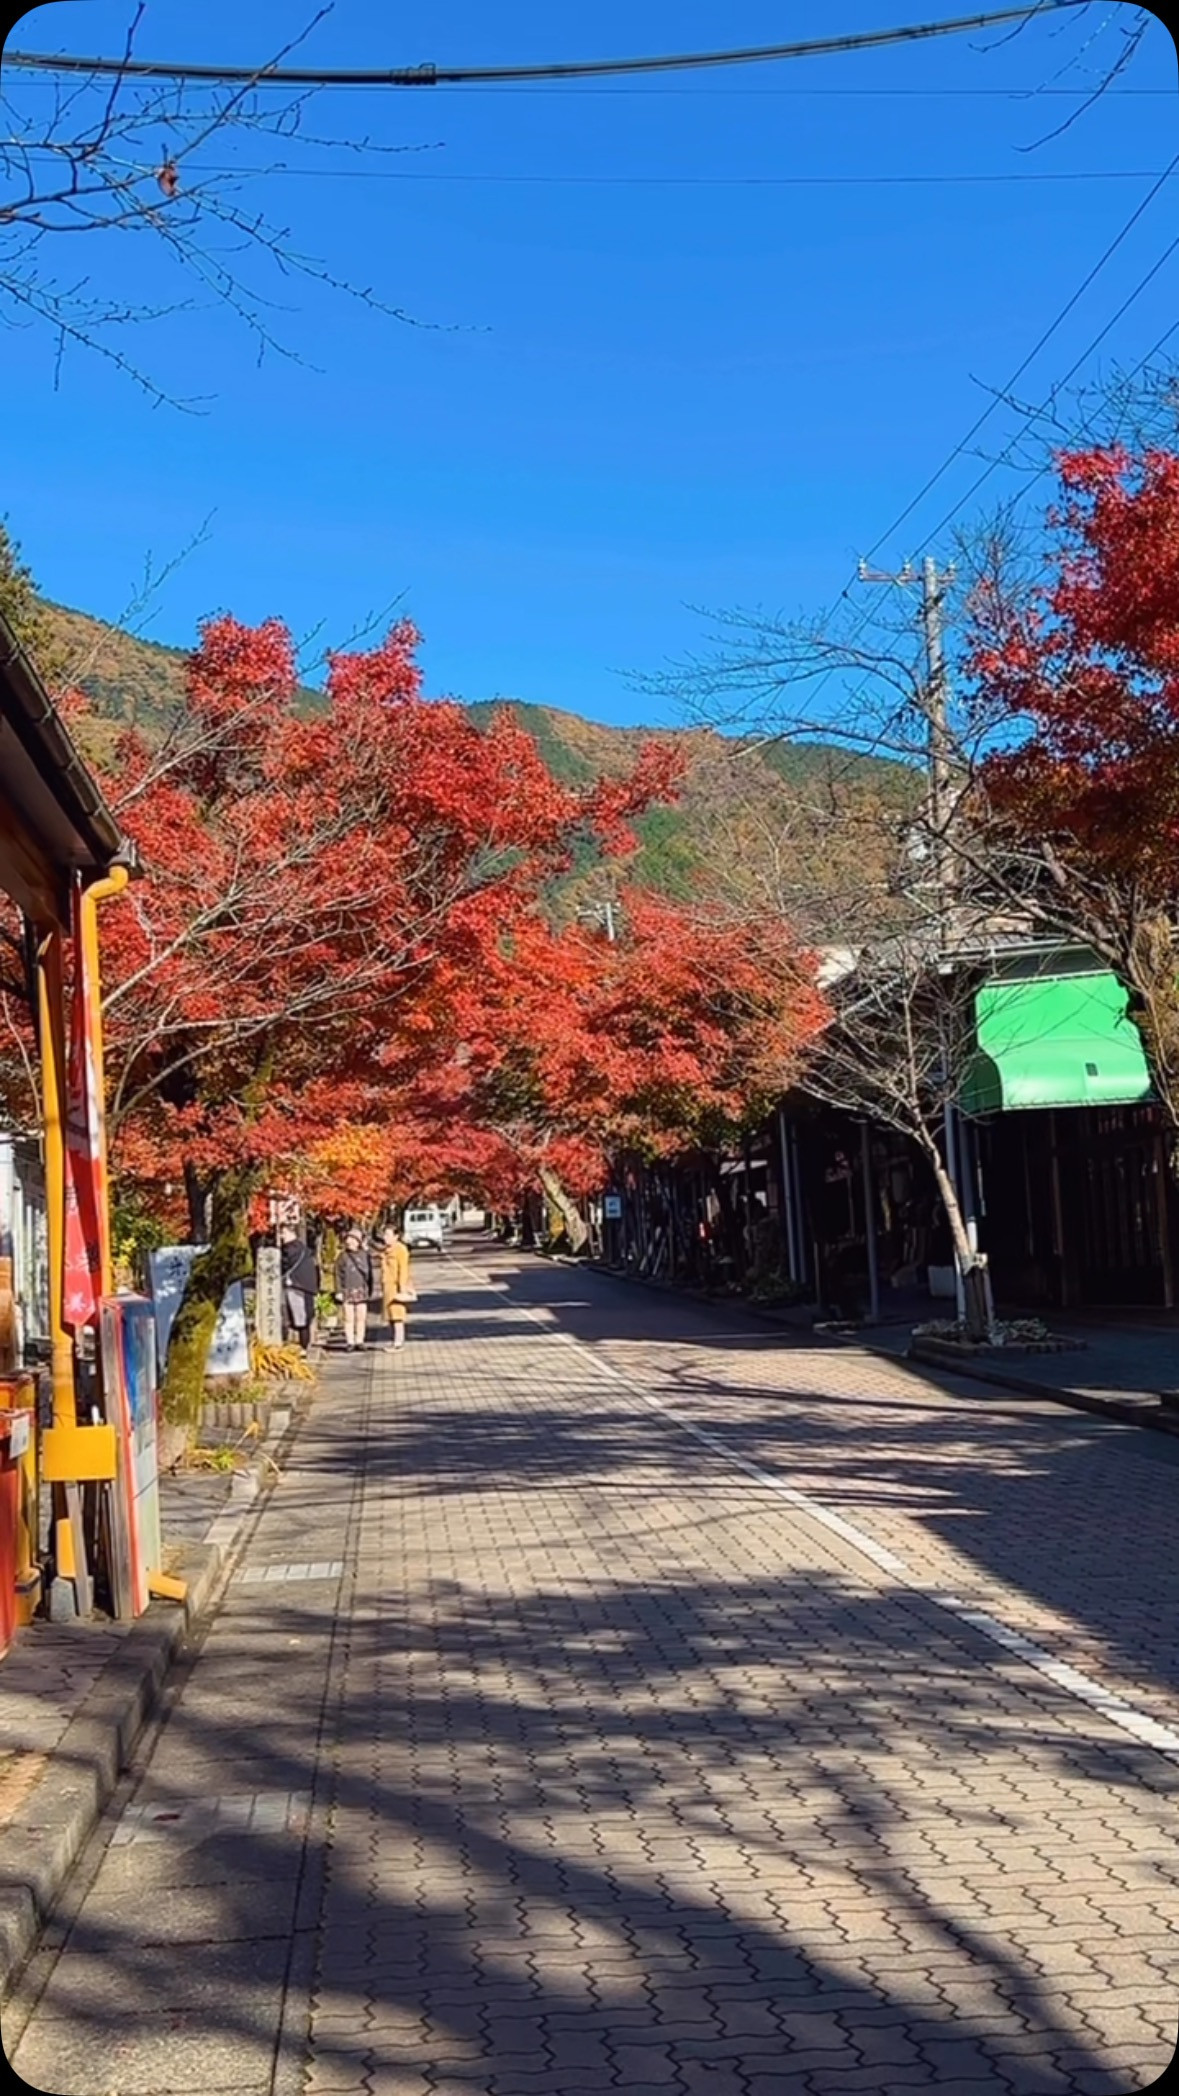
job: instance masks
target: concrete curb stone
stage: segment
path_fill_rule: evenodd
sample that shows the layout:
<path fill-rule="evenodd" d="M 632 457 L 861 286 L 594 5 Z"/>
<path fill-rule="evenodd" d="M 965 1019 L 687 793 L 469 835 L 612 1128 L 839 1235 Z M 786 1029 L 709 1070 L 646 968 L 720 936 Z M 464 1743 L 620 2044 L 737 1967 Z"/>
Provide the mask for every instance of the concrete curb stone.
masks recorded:
<path fill-rule="evenodd" d="M 275 1407 L 263 1445 L 245 1474 L 251 1489 L 231 1499 L 201 1542 L 178 1545 L 169 1557 L 170 1569 L 188 1583 L 184 1605 L 153 1600 L 144 1616 L 126 1626 L 118 1648 L 109 1658 L 49 1759 L 44 1773 L 3 1829 L 5 1855 L 0 1865 L 0 2003 L 7 1999 L 34 1951 L 72 1869 L 92 1833 L 159 1702 L 170 1667 L 220 1593 L 247 1522 L 271 1472 L 272 1451 L 285 1443 L 295 1416 L 291 1409 Z"/>
<path fill-rule="evenodd" d="M 1179 1433 L 1179 1416 L 1160 1399 L 1147 1395 L 1140 1399 L 1099 1396 L 1089 1391 L 1047 1385 L 1031 1376 L 1022 1377 L 1012 1372 L 960 1361 L 950 1349 L 939 1348 L 936 1343 L 913 1340 L 904 1357 L 888 1356 L 950 1369 L 957 1375 L 1002 1389 L 1037 1398 L 1049 1398 L 1073 1408 L 1171 1434 Z M 882 1353 L 887 1350 L 868 1347 L 871 1352 Z"/>

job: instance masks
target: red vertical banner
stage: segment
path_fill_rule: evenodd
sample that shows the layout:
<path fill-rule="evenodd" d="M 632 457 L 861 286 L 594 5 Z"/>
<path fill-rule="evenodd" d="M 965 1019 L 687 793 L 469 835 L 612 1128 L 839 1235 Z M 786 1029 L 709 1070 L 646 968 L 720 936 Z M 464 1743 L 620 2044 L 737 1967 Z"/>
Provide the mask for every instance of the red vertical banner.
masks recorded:
<path fill-rule="evenodd" d="M 100 1091 L 93 1029 L 96 983 L 92 981 L 92 959 L 84 930 L 81 885 L 76 882 L 72 899 L 73 993 L 71 1005 L 65 1125 L 65 1246 L 62 1323 L 77 1329 L 97 1322 L 102 1294 L 102 1245 L 106 1196 L 103 1161 L 102 1122 L 103 1104 Z"/>

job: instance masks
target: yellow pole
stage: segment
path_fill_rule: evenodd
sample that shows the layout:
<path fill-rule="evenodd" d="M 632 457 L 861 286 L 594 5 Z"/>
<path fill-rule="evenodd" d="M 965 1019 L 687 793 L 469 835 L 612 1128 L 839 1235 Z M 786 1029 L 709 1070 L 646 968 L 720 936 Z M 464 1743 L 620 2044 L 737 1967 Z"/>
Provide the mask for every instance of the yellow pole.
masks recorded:
<path fill-rule="evenodd" d="M 80 919 L 88 994 L 86 1022 L 94 1063 L 99 1121 L 99 1160 L 100 1186 L 99 1213 L 101 1290 L 104 1297 L 112 1294 L 114 1285 L 110 1225 L 109 1188 L 105 1102 L 105 1076 L 98 927 L 98 904 L 123 892 L 129 881 L 129 870 L 123 866 L 115 866 L 107 876 L 92 884 L 82 892 Z"/>
<path fill-rule="evenodd" d="M 44 1151 L 50 1291 L 49 1323 L 51 1346 L 51 1378 L 54 1426 L 75 1424 L 74 1350 L 72 1337 L 62 1321 L 65 1263 L 65 1157 L 64 1116 L 66 1052 L 61 933 L 56 927 L 49 931 L 38 952 L 38 979 Z"/>
<path fill-rule="evenodd" d="M 46 935 L 38 951 L 38 994 L 50 1300 L 49 1310 L 53 1426 L 72 1428 L 76 1422 L 73 1339 L 63 1322 L 65 1261 L 65 1160 L 64 1115 L 66 1053 L 61 931 L 55 926 Z M 66 1489 L 54 1486 L 54 1560 L 59 1579 L 76 1581 L 78 1566 Z"/>

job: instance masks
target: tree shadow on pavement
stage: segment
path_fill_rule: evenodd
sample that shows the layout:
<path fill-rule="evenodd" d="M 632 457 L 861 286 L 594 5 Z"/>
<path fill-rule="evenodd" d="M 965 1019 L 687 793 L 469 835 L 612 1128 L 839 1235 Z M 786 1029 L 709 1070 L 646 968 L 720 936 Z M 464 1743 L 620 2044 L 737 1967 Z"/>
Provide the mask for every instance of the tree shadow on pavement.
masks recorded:
<path fill-rule="evenodd" d="M 671 2096 L 852 2096 L 929 2088 L 976 2096 L 1117 2096 L 1153 2085 L 1175 2051 L 1178 1862 L 1172 1832 L 1179 1769 L 989 1646 L 977 1630 L 838 1547 L 703 1446 L 591 1374 L 492 1344 L 513 1323 L 510 1304 L 462 1401 L 448 1400 L 445 1347 L 429 1395 L 413 1377 L 412 1350 L 361 1412 L 352 1368 L 334 1381 L 258 1531 L 290 1556 L 346 1559 L 356 1583 L 266 1586 L 233 1584 L 135 1797 L 140 1835 L 106 1854 L 13 2065 L 32 2085 L 67 2096 L 542 2096 L 669 2091 Z M 873 1406 L 872 1446 L 857 1445 L 854 1409 L 803 1393 L 789 1404 L 678 1358 L 667 1363 L 684 1409 L 723 1407 L 723 1439 L 829 1502 L 840 1476 L 888 1506 L 912 1509 L 912 1415 Z M 1048 1519 L 1041 1491 L 1063 1444 L 1030 1434 L 1013 1471 L 979 1448 L 964 1468 L 947 1435 L 924 1446 L 919 1519 L 981 1529 Z M 459 1323 L 480 1313 L 448 1296 Z"/>
<path fill-rule="evenodd" d="M 768 1468 L 906 1555 L 905 1516 L 990 1582 L 1013 1590 L 1054 1619 L 1042 1633 L 1062 1653 L 1078 1636 L 1096 1662 L 1104 1658 L 1127 1693 L 1151 1685 L 1179 1710 L 1179 1580 L 1175 1576 L 1178 1448 L 1165 1437 L 1056 1409 L 1031 1414 L 1012 1396 L 987 1395 L 949 1375 L 759 1328 L 716 1329 L 722 1311 L 594 1277 L 600 1296 L 587 1309 L 562 1311 L 561 1325 L 610 1362 L 612 1341 L 632 1350 L 626 1371 L 723 1439 L 742 1458 Z M 568 1275 L 539 1264 L 511 1275 L 524 1300 L 539 1304 L 568 1290 Z M 683 1437 L 684 1465 L 715 1469 L 714 1458 Z M 623 1407 L 606 1388 L 611 1433 Z M 591 1437 L 579 1419 L 570 1427 L 575 1446 Z M 944 1576 L 950 1586 L 965 1575 L 947 1560 Z"/>
<path fill-rule="evenodd" d="M 1077 1925 L 1053 1935 L 1053 1906 L 1070 1900 L 1080 1854 L 1043 1802 L 1047 1778 L 1103 1809 L 1128 1775 L 1125 1743 L 1097 1749 L 1073 1735 L 1063 1709 L 1013 1747 L 993 1681 L 968 1669 L 948 1632 L 886 1597 L 815 1574 L 757 1582 L 618 1584 L 593 1595 L 555 1585 L 497 1605 L 453 1580 L 423 1599 L 393 1590 L 361 1600 L 352 1624 L 343 1699 L 324 1743 L 330 1769 L 324 1883 L 298 1914 L 299 1844 L 294 1830 L 181 1831 L 117 1852 L 82 1909 L 51 2005 L 75 2062 L 94 2061 L 94 2075 L 54 2086 L 92 2096 L 130 2014 L 159 2026 L 154 2081 L 120 2078 L 119 2094 L 200 2086 L 159 2068 L 209 2041 L 238 2064 L 224 2088 L 252 2088 L 240 2062 L 265 2060 L 293 1926 L 317 1939 L 312 2088 L 464 2088 L 498 2095 L 656 2086 L 769 2093 L 786 2073 L 807 2096 L 920 2087 L 1113 2096 L 1152 2084 L 1174 2047 L 1174 1979 L 1139 1972 L 1137 2018 L 1117 2002 L 1115 2047 L 1102 2032 L 1103 1953 L 1118 1951 L 1097 1889 L 1083 1952 Z M 271 1797 L 311 1792 L 320 1711 L 297 1693 L 280 1703 L 278 1642 L 323 1639 L 325 1614 L 278 1598 L 263 1616 L 238 1598 L 211 1676 L 174 1713 L 173 1753 L 224 1769 L 233 1786 Z M 1146 1786 L 1164 1813 L 1178 1772 Z M 985 1763 L 998 1754 L 1010 1764 L 1002 1784 L 987 1785 Z M 1175 1859 L 1157 1890 L 1173 1902 Z"/>
<path fill-rule="evenodd" d="M 286 1821 L 253 1812 L 231 1828 L 165 1816 L 103 1864 L 17 2067 L 34 2082 L 53 2033 L 69 2096 L 269 2089 L 276 2019 L 293 1960 L 315 2002 L 306 2083 L 307 2014 L 289 2024 L 276 2089 L 557 2096 L 661 2087 L 678 2096 L 848 2095 L 925 2087 L 1020 2096 L 1113 2096 L 1154 2083 L 1174 2050 L 1176 1988 L 1164 1962 L 1179 1870 L 1169 1832 L 1179 1773 L 1049 1686 L 1013 1680 L 976 1633 L 912 1594 L 831 1566 L 787 1567 L 763 1535 L 749 1568 L 749 1498 L 704 1450 L 681 1451 L 617 1404 L 571 1417 L 553 1397 L 534 1416 L 420 1411 L 320 1439 L 315 1462 L 293 1478 L 287 1519 L 323 1520 L 349 1464 L 361 1500 L 388 1508 L 389 1545 L 362 1531 L 356 1598 L 334 1634 L 334 1593 L 236 1587 L 172 1716 L 141 1795 L 149 1816 L 195 1796 L 288 1800 Z M 510 1512 L 518 1491 L 550 1505 L 548 1526 L 527 1536 Z M 315 1795 L 311 1850 L 303 1859 L 296 1800 Z M 476 1534 L 470 1578 L 450 1569 Z M 325 1696 L 322 1663 L 334 1635 L 335 1671 Z M 630 1482 L 650 1462 L 655 1498 Z M 398 1512 L 400 1494 L 417 1502 L 414 1526 Z"/>

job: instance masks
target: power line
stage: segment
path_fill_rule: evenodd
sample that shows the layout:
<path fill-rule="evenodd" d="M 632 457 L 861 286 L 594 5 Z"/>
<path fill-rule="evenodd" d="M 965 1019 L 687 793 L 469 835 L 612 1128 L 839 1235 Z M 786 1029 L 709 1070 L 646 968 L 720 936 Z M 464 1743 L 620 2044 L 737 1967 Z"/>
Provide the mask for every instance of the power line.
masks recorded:
<path fill-rule="evenodd" d="M 1179 245 L 1177 237 L 1076 362 L 1060 384 L 1066 384 Z M 1023 431 L 1047 403 L 1025 415 L 1022 424 L 1005 449 L 939 523 L 929 537 L 934 540 L 996 468 L 1006 461 Z M 1172 322 L 1129 370 L 1126 379 L 1131 380 L 1147 368 L 1179 330 L 1179 319 Z M 850 649 L 869 622 L 872 612 L 871 602 L 867 598 L 847 637 L 845 645 Z M 812 711 L 814 700 L 836 674 L 836 665 L 831 665 L 820 674 L 809 695 Z M 1025 483 L 1022 492 L 1024 496 L 1053 469 L 1054 459 L 1048 458 Z M 855 575 L 844 585 L 835 601 L 836 605 L 847 600 L 854 582 L 859 579 L 866 561 L 860 561 Z M 1081 430 L 1091 430 L 1098 416 L 1096 411 L 1082 421 Z"/>
<path fill-rule="evenodd" d="M 566 94 L 598 98 L 734 98 L 757 99 L 803 98 L 808 99 L 997 99 L 1028 104 L 1052 97 L 1083 101 L 1090 99 L 1092 90 L 1057 87 L 917 86 L 732 86 L 728 85 L 682 86 L 676 84 L 590 85 L 540 81 L 531 86 L 527 83 L 480 86 L 458 83 L 463 95 L 508 94 L 528 95 L 554 85 Z M 1102 99 L 1107 102 L 1130 98 L 1175 99 L 1174 88 L 1111 87 L 1102 89 Z M 437 79 L 432 85 L 445 92 L 450 83 Z M 23 55 L 13 54 L 19 64 Z"/>
<path fill-rule="evenodd" d="M 1146 352 L 1136 362 L 1125 375 L 1127 383 L 1145 371 L 1179 329 L 1179 320 L 1171 322 Z M 1082 435 L 1095 429 L 1101 410 L 1099 405 L 1089 414 L 1082 417 L 1075 434 L 1070 433 L 1069 442 L 1071 446 L 1078 444 Z M 1054 467 L 1054 458 L 1050 455 L 1025 482 L 1021 491 L 1021 496 L 1026 496 L 1029 490 L 1040 482 Z M 994 464 L 1003 463 L 1022 432 L 1017 432 L 1011 444 Z M 1155 274 L 1179 242 L 1175 242 L 1167 251 L 1152 271 L 1151 275 Z M 1043 403 L 1041 409 L 1026 416 L 1023 427 L 1026 428 L 1028 423 L 1035 419 L 1035 415 L 1043 410 Z M 1124 305 L 1109 324 L 1113 325 L 1125 309 Z M 1095 343 L 1085 352 L 1085 356 L 1091 353 Z M 1074 372 L 1084 360 L 1082 357 L 1074 368 Z M 1074 375 L 1070 372 L 1061 383 L 1067 383 L 1067 377 Z M 963 500 L 969 499 L 969 493 Z M 951 517 L 956 512 L 950 512 Z M 1144 288 L 1140 285 L 1138 289 Z M 1104 332 L 1108 332 L 1108 327 Z"/>
<path fill-rule="evenodd" d="M 865 562 L 870 561 L 956 461 L 1037 356 L 1112 257 L 1179 164 L 1178 152 L 1064 305 L 1041 335 L 1007 382 L 922 487 L 874 543 L 836 597 L 835 605 L 846 602 Z M 1136 286 L 1058 384 L 1067 384 L 1179 245 L 1177 237 Z M 1006 462 L 1022 434 L 1045 404 L 1038 409 L 1026 412 L 1015 435 L 927 537 L 934 540 L 1000 465 Z M 1173 323 L 1134 370 L 1142 369 L 1179 328 L 1179 322 Z M 872 615 L 866 602 L 847 639 L 849 645 L 857 639 Z M 811 693 L 811 701 L 835 674 L 833 666 L 825 671 Z M 1032 485 L 1049 469 L 1046 465 L 1033 477 Z"/>
<path fill-rule="evenodd" d="M 1160 268 L 1179 245 L 1177 237 L 1077 361 L 1059 384 L 1066 384 Z M 939 523 L 930 538 L 935 539 L 944 528 L 998 466 L 1006 461 L 1023 431 L 1043 408 L 1025 414 L 1022 425 L 996 460 L 992 461 L 985 471 Z M 1131 380 L 1148 367 L 1179 329 L 1179 320 L 1172 321 L 1152 345 L 1129 370 L 1126 379 Z M 1053 469 L 1054 459 L 1049 456 L 1026 481 L 1021 492 L 1023 497 Z M 859 617 L 851 629 L 847 645 L 853 644 L 868 622 L 871 612 L 870 603 L 866 601 Z M 811 698 L 828 683 L 835 671 L 832 666 L 826 670 L 812 689 Z M 1078 436 L 1084 431 L 1092 430 L 1097 418 L 1097 410 L 1083 418 Z M 850 581 L 840 593 L 837 604 L 849 596 Z"/>
<path fill-rule="evenodd" d="M 945 99 L 969 98 L 1001 99 L 1018 103 L 1038 102 L 1049 96 L 1084 101 L 1091 98 L 1092 91 L 1054 87 L 867 87 L 717 86 L 690 87 L 673 84 L 612 86 L 607 84 L 582 85 L 572 82 L 538 80 L 535 84 L 506 82 L 488 86 L 457 83 L 463 97 L 484 94 L 518 94 L 526 96 L 555 85 L 569 96 L 633 98 L 744 98 L 748 99 L 815 98 Z M 1103 101 L 1133 98 L 1175 99 L 1175 90 L 1132 87 L 1102 89 Z M 444 93 L 452 83 L 439 79 L 432 84 Z"/>
<path fill-rule="evenodd" d="M 1068 300 L 1045 329 L 1003 386 L 916 494 L 871 547 L 865 557 L 870 560 L 907 519 L 965 450 L 995 411 L 1001 399 L 1008 395 L 1098 276 L 1179 165 L 1178 152 L 1143 198 Z"/>
<path fill-rule="evenodd" d="M 433 64 L 381 70 L 227 66 L 196 63 L 4 51 L 3 64 L 39 71 L 306 87 L 382 87 L 414 88 L 467 84 L 494 85 L 535 81 L 557 81 L 705 69 L 838 55 L 986 29 L 1085 5 L 1088 0 L 1028 0 L 1028 4 L 984 13 L 818 40 L 708 52 L 505 67 L 441 67 Z"/>
<path fill-rule="evenodd" d="M 1136 286 L 1058 384 L 1067 384 L 1137 297 L 1179 246 L 1178 236 Z M 939 522 L 929 537 L 936 539 L 967 501 L 971 499 L 998 466 L 1006 462 L 1023 432 L 1048 403 L 1042 403 L 1039 409 L 1025 413 L 1021 425 L 1005 448 Z M 1179 330 L 1179 320 L 1171 322 L 1151 346 L 1128 371 L 1127 379 L 1131 380 L 1147 368 Z M 1049 456 L 1025 483 L 1021 492 L 1023 497 L 1053 469 L 1054 460 Z M 866 603 L 849 636 L 849 646 L 868 623 L 871 607 Z M 1091 430 L 1097 418 L 1097 410 L 1082 420 L 1081 431 Z M 833 667 L 825 672 L 810 696 L 828 682 L 834 672 Z M 841 591 L 837 604 L 848 597 L 851 583 Z"/>
<path fill-rule="evenodd" d="M 526 186 L 626 187 L 748 187 L 753 188 L 1007 185 L 1025 183 L 1062 183 L 1153 179 L 1158 170 L 1039 171 L 1000 173 L 968 173 L 841 176 L 691 176 L 635 175 L 489 174 L 428 170 L 294 167 L 282 164 L 261 169 L 207 166 L 201 175 L 254 177 L 262 174 L 268 179 L 281 175 L 317 181 L 342 179 L 346 180 Z"/>
<path fill-rule="evenodd" d="M 1001 465 L 1007 462 L 1028 425 L 1050 405 L 1053 395 L 1073 378 L 1117 323 L 1179 248 L 1179 236 L 1176 236 L 1124 299 L 1115 312 L 1057 383 L 1048 399 L 1031 413 L 1025 413 L 1020 429 L 1015 432 L 1001 452 L 987 464 L 983 471 L 947 512 L 929 536 L 936 539 L 945 528 Z M 1179 324 L 1173 323 L 1137 369 L 1157 352 Z"/>

